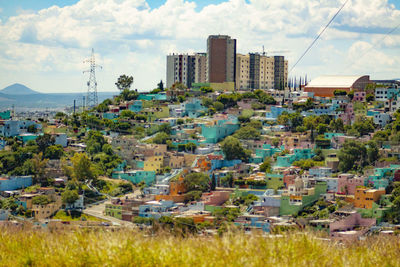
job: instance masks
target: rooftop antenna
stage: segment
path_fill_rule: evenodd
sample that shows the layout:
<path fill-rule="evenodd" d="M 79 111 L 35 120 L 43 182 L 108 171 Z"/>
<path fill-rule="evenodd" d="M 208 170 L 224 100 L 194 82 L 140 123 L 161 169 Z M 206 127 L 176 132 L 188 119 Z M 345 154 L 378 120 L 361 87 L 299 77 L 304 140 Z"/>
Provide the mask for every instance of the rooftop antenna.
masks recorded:
<path fill-rule="evenodd" d="M 86 107 L 90 107 L 97 106 L 98 104 L 97 87 L 97 83 L 95 73 L 96 66 L 97 67 L 103 68 L 100 66 L 95 64 L 95 59 L 94 50 L 92 47 L 92 51 L 91 58 L 84 61 L 84 63 L 90 63 L 90 69 L 82 72 L 84 73 L 89 72 L 90 74 L 89 79 L 87 83 L 88 88 L 87 92 L 86 103 Z"/>
<path fill-rule="evenodd" d="M 262 55 L 265 56 L 265 49 L 263 44 L 262 48 L 262 52 L 263 50 Z"/>

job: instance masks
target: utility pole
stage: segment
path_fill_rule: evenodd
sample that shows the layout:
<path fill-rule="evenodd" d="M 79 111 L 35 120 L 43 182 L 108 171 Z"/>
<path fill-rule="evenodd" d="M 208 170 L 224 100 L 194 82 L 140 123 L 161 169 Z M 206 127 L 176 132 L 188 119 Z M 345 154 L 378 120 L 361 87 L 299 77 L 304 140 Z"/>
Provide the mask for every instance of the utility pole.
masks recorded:
<path fill-rule="evenodd" d="M 84 73 L 89 72 L 90 74 L 89 79 L 87 83 L 88 88 L 87 90 L 86 103 L 86 107 L 93 107 L 98 105 L 97 87 L 97 83 L 95 73 L 96 66 L 97 67 L 103 68 L 100 66 L 95 64 L 95 59 L 94 50 L 92 47 L 92 51 L 91 58 L 84 61 L 84 63 L 90 63 L 90 69 L 83 72 Z"/>

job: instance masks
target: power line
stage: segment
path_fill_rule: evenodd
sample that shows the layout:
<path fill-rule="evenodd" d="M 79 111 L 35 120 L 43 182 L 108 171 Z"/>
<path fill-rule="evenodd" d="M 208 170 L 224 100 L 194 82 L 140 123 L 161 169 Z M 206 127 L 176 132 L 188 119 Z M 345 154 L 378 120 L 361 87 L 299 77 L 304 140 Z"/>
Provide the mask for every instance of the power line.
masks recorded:
<path fill-rule="evenodd" d="M 350 0 L 346 0 L 344 3 L 335 14 L 324 28 L 313 41 L 301 56 L 293 66 L 290 70 L 289 73 L 293 70 L 296 66 L 307 53 L 312 47 L 320 37 L 333 21 L 336 17 L 341 11 L 347 3 Z"/>
<path fill-rule="evenodd" d="M 397 26 L 393 28 L 384 35 L 381 39 L 368 49 L 360 56 L 353 62 L 346 66 L 343 70 L 345 71 L 347 70 L 360 60 L 362 58 L 379 44 L 385 40 L 390 34 L 397 30 L 400 26 L 400 24 L 397 25 Z"/>

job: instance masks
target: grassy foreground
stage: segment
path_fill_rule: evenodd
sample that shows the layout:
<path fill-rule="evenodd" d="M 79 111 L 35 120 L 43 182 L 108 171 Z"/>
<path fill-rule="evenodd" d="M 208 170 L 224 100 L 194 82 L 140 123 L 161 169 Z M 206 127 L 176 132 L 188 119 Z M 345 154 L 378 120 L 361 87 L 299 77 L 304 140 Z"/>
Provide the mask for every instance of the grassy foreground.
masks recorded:
<path fill-rule="evenodd" d="M 131 230 L 122 230 L 113 232 L 101 230 L 94 231 L 58 232 L 0 229 L 0 266 L 193 266 L 330 266 L 400 266 L 400 240 L 396 238 L 376 238 L 372 240 L 345 245 L 336 244 L 332 242 L 319 240 L 310 235 L 298 234 L 275 238 L 270 238 L 240 234 L 232 234 L 221 237 L 195 237 L 181 238 L 168 235 L 163 235 L 155 237 L 146 237 L 142 234 Z"/>

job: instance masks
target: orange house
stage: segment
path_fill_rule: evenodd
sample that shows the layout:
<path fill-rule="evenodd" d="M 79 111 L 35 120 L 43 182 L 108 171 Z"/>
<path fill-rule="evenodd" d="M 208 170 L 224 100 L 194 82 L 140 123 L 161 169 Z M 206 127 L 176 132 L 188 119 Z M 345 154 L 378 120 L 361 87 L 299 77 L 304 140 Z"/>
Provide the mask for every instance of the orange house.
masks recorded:
<path fill-rule="evenodd" d="M 167 200 L 175 202 L 183 202 L 185 198 L 184 192 L 185 193 L 186 193 L 186 189 L 184 184 L 184 180 L 182 176 L 181 175 L 177 181 L 171 181 L 170 184 L 170 190 L 169 195 L 156 195 L 155 198 L 156 201 L 165 200 Z"/>
<path fill-rule="evenodd" d="M 356 188 L 356 190 L 354 198 L 354 207 L 358 208 L 371 209 L 372 209 L 374 203 L 378 201 L 379 201 L 380 197 L 385 194 L 385 190 L 383 189 L 378 189 L 380 190 L 375 189 L 371 189 L 363 187 L 359 187 L 361 188 Z"/>

